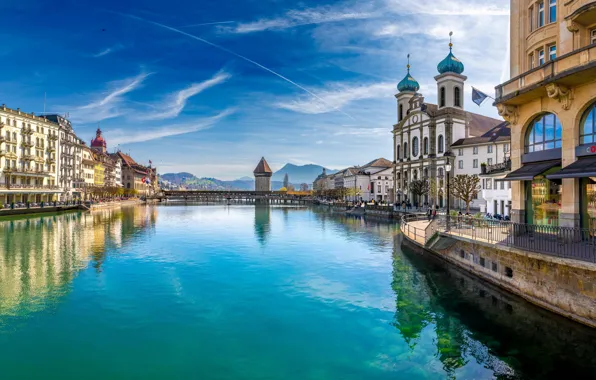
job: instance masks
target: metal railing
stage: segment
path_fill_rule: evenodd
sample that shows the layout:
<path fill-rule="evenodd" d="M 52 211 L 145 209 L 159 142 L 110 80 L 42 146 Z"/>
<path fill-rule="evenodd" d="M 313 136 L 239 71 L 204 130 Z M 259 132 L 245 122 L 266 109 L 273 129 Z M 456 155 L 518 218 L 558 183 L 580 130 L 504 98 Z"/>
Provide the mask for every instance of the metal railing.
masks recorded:
<path fill-rule="evenodd" d="M 462 216 L 438 216 L 433 222 L 430 231 L 426 230 L 427 240 L 436 232 L 444 233 L 490 244 L 496 244 L 519 249 L 535 253 L 596 263 L 596 230 L 583 228 L 563 227 L 544 225 L 534 225 L 495 220 L 488 220 Z"/>

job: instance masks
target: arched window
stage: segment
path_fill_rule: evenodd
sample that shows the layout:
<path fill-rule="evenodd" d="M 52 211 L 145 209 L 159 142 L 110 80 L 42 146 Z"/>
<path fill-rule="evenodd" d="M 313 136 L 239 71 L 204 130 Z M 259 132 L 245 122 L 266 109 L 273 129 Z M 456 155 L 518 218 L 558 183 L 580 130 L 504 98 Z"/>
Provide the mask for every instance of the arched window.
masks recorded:
<path fill-rule="evenodd" d="M 404 159 L 407 159 L 409 157 L 408 144 L 406 141 L 404 144 Z"/>
<path fill-rule="evenodd" d="M 424 155 L 428 155 L 429 153 L 428 137 L 425 137 L 423 141 L 423 145 L 424 145 L 423 149 Z"/>
<path fill-rule="evenodd" d="M 418 137 L 414 137 L 412 140 L 412 155 L 415 157 L 417 157 L 419 152 L 419 144 Z"/>
<path fill-rule="evenodd" d="M 398 160 L 401 159 L 401 146 L 399 145 L 397 145 L 397 158 Z"/>
<path fill-rule="evenodd" d="M 445 87 L 441 87 L 440 90 L 440 107 L 444 107 L 445 105 Z"/>
<path fill-rule="evenodd" d="M 403 104 L 400 104 L 399 107 L 399 120 L 400 122 L 403 118 Z"/>
<path fill-rule="evenodd" d="M 457 107 L 461 107 L 461 98 L 460 89 L 459 87 L 455 87 L 454 90 L 454 105 Z"/>
<path fill-rule="evenodd" d="M 442 135 L 439 135 L 438 140 L 438 153 L 443 153 L 444 151 L 444 139 Z"/>
<path fill-rule="evenodd" d="M 562 142 L 562 126 L 557 116 L 551 113 L 545 113 L 535 118 L 529 126 L 526 134 L 525 145 L 525 152 L 529 153 L 558 148 L 561 148 Z"/>
<path fill-rule="evenodd" d="M 583 116 L 580 125 L 581 126 L 580 133 L 580 144 L 588 144 L 596 142 L 596 102 L 594 102 L 586 111 Z"/>

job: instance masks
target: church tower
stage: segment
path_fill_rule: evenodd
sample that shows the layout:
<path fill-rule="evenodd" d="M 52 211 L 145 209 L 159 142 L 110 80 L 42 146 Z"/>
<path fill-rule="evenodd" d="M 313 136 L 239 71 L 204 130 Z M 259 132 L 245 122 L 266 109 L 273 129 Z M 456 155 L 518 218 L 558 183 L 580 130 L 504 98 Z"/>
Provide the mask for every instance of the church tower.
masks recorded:
<path fill-rule="evenodd" d="M 450 107 L 457 108 L 463 110 L 464 108 L 464 83 L 467 79 L 467 77 L 463 75 L 464 67 L 463 63 L 453 55 L 452 50 L 453 45 L 451 40 L 452 32 L 450 32 L 449 55 L 439 63 L 437 67 L 439 74 L 435 79 L 437 83 L 438 105 L 439 109 Z"/>
<path fill-rule="evenodd" d="M 264 192 L 271 192 L 271 180 L 272 172 L 269 166 L 264 157 L 263 156 L 257 166 L 253 172 L 255 179 L 255 191 Z"/>
<path fill-rule="evenodd" d="M 411 76 L 410 71 L 410 64 L 409 62 L 410 56 L 408 53 L 407 75 L 398 83 L 397 88 L 399 92 L 395 96 L 397 99 L 398 113 L 397 111 L 398 119 L 398 123 L 402 121 L 407 115 L 410 108 L 410 100 L 413 98 L 420 87 L 418 82 Z"/>
<path fill-rule="evenodd" d="M 91 140 L 91 149 L 102 153 L 106 153 L 107 149 L 107 145 L 105 140 L 102 136 L 102 132 L 100 128 L 98 128 L 96 132 L 96 138 Z"/>

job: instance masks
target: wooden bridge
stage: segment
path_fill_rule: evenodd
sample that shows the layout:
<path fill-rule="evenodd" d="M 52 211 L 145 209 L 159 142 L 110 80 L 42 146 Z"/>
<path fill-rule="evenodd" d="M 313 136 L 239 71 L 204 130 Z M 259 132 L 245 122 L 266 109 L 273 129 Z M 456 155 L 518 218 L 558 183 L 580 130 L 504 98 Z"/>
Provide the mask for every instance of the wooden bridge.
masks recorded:
<path fill-rule="evenodd" d="M 275 192 L 243 191 L 220 191 L 198 190 L 163 190 L 148 198 L 151 199 L 156 199 L 160 201 L 178 201 L 193 202 L 216 203 L 226 203 L 230 204 L 251 203 L 288 204 L 304 204 L 311 203 L 313 198 L 309 193 Z"/>

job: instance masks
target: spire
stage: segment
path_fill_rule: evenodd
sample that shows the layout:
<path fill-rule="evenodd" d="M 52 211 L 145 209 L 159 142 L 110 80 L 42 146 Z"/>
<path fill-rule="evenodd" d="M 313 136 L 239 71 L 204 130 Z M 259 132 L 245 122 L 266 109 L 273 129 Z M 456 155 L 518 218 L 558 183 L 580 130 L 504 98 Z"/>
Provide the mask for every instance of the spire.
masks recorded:
<path fill-rule="evenodd" d="M 399 92 L 407 91 L 414 92 L 418 91 L 420 87 L 418 82 L 410 75 L 410 67 L 411 69 L 410 60 L 410 54 L 408 54 L 407 57 L 407 73 L 405 77 L 398 83 L 397 88 Z"/>
<path fill-rule="evenodd" d="M 458 74 L 462 74 L 464 70 L 464 66 L 462 62 L 453 55 L 452 50 L 453 45 L 452 38 L 453 32 L 449 32 L 449 53 L 447 57 L 438 64 L 437 68 L 439 73 L 442 74 L 449 72 Z"/>

